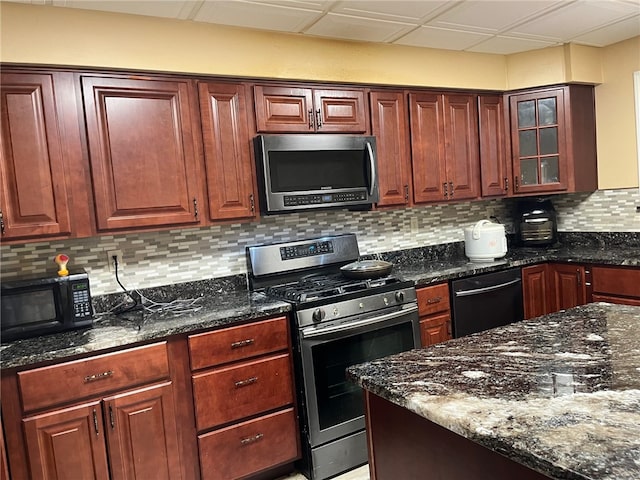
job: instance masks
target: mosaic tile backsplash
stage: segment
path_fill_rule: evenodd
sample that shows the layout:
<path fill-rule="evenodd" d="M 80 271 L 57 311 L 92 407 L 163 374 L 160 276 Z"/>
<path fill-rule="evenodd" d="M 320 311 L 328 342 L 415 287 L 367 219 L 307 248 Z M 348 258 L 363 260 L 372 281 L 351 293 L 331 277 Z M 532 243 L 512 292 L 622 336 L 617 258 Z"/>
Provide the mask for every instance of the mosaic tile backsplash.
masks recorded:
<path fill-rule="evenodd" d="M 106 236 L 84 239 L 0 246 L 1 278 L 9 278 L 23 273 L 40 272 L 55 272 L 56 266 L 52 260 L 56 253 L 64 252 L 71 257 L 70 266 L 86 268 L 90 275 L 92 295 L 100 295 L 120 291 L 114 276 L 107 267 L 107 251 L 120 250 L 124 253 L 120 279 L 128 289 L 144 288 L 246 273 L 244 248 L 248 245 L 286 241 L 351 232 L 357 234 L 361 254 L 372 254 L 464 240 L 463 227 L 493 216 L 504 224 L 508 233 L 514 233 L 515 200 L 508 199 L 426 206 L 416 208 L 366 212 L 351 212 L 343 210 L 280 215 L 262 218 L 259 222 L 157 232 Z M 639 189 L 600 190 L 590 194 L 572 194 L 553 196 L 553 202 L 558 214 L 558 230 L 569 232 L 609 232 L 640 231 L 640 213 L 636 213 L 636 205 L 640 205 Z"/>

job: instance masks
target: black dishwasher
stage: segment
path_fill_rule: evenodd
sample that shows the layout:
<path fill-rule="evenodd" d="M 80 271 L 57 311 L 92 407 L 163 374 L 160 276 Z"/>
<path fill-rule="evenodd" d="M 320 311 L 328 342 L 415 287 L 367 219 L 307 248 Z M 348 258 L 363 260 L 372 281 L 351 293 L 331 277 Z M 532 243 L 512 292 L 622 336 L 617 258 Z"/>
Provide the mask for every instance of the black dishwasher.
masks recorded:
<path fill-rule="evenodd" d="M 453 335 L 456 338 L 522 320 L 524 316 L 521 280 L 521 271 L 518 267 L 503 271 L 478 275 L 458 280 L 452 281 L 452 295 L 453 317 L 452 321 Z"/>

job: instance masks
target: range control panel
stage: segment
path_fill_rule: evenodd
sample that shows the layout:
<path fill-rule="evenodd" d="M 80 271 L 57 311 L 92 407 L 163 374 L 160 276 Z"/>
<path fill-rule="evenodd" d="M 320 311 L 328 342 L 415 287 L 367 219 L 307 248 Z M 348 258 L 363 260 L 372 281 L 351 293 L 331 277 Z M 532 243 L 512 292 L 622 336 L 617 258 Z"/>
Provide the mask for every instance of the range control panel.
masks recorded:
<path fill-rule="evenodd" d="M 314 242 L 300 245 L 281 247 L 280 250 L 280 255 L 282 260 L 288 260 L 313 256 L 333 253 L 334 250 L 332 241 L 323 241 L 319 242 Z"/>

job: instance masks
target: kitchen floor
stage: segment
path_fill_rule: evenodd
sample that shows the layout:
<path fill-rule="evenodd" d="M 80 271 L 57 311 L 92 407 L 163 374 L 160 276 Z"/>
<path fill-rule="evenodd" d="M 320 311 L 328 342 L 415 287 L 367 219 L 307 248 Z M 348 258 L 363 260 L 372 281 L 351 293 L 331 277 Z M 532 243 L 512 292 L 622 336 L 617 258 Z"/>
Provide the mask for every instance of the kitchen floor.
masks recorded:
<path fill-rule="evenodd" d="M 333 480 L 369 480 L 369 469 L 367 464 L 363 466 L 358 468 L 350 471 L 332 479 Z M 279 478 L 278 480 L 307 480 L 305 476 L 299 473 L 294 473 L 284 477 Z"/>

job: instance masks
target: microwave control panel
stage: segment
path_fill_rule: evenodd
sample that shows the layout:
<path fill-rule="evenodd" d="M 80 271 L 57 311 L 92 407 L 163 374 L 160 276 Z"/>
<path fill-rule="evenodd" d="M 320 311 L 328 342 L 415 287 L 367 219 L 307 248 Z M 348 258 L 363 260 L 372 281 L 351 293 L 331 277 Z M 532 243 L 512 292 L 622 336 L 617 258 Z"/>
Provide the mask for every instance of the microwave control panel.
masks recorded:
<path fill-rule="evenodd" d="M 88 281 L 75 281 L 70 284 L 72 295 L 72 300 L 74 315 L 74 317 L 78 319 L 90 317 L 92 316 L 92 311 Z"/>
<path fill-rule="evenodd" d="M 341 203 L 359 201 L 363 201 L 367 199 L 367 190 L 360 190 L 362 191 L 334 193 L 320 194 L 292 195 L 284 195 L 284 206 L 294 206 L 317 205 Z"/>

